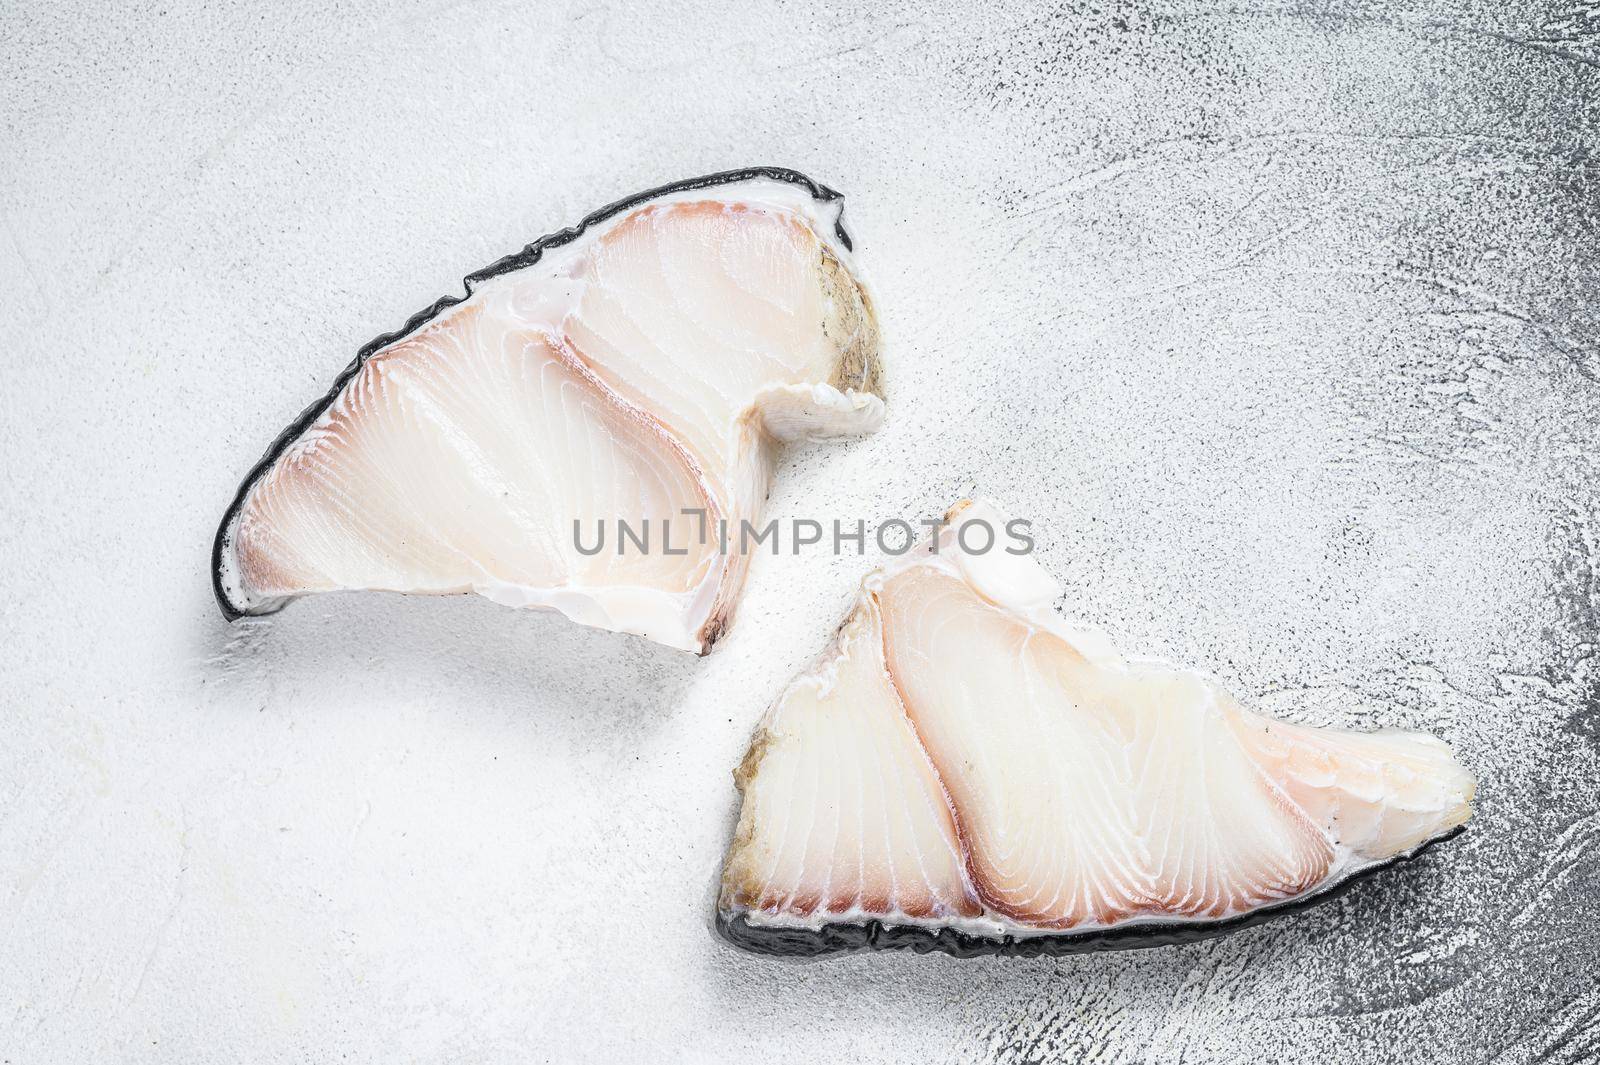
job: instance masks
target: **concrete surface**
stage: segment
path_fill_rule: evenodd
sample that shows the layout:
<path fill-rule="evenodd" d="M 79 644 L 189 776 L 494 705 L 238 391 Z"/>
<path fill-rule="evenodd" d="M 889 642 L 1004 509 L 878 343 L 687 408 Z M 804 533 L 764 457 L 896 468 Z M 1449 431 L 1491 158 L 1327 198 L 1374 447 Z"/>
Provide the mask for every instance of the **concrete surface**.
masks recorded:
<path fill-rule="evenodd" d="M 7 317 L 0 413 L 0 1059 L 6 1062 L 787 1061 L 1581 1062 L 1600 1056 L 1600 737 L 1600 447 L 1600 11 L 1591 0 L 1008 6 L 706 2 L 691 7 L 517 2 L 72 5 L 21 2 L 0 9 L 0 285 Z M 729 774 L 761 709 L 826 638 L 870 560 L 813 556 L 760 560 L 732 636 L 707 660 L 477 601 L 343 595 L 302 602 L 264 622 L 224 625 L 206 584 L 209 538 L 239 476 L 364 341 L 455 286 L 459 276 L 619 195 L 667 180 L 758 161 L 796 167 L 843 190 L 889 336 L 891 421 L 875 439 L 794 453 L 769 507 L 776 516 L 921 517 L 977 490 L 1039 523 L 1041 559 L 1067 581 L 1071 607 L 1133 647 L 1212 669 L 1271 711 L 1309 722 L 1422 726 L 1445 735 L 1482 779 L 1470 832 L 1324 907 L 1203 945 L 1058 960 L 867 956 L 786 965 L 736 952 L 710 930 L 715 878 L 735 805 Z"/>

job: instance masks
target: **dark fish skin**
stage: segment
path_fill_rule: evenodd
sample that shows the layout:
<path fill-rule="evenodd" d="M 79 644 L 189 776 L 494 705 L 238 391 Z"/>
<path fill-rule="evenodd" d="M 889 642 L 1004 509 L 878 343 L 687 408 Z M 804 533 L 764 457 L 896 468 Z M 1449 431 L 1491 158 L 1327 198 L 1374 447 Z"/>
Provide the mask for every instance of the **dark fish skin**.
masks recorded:
<path fill-rule="evenodd" d="M 1289 915 L 1345 895 L 1377 872 L 1414 858 L 1430 848 L 1461 835 L 1467 828 L 1463 825 L 1406 853 L 1369 867 L 1316 894 L 1222 920 L 1171 922 L 1105 929 L 1092 932 L 993 938 L 969 934 L 953 929 L 888 924 L 876 919 L 859 924 L 830 923 L 816 930 L 751 925 L 743 913 L 718 912 L 715 923 L 718 934 L 731 943 L 752 953 L 776 957 L 809 958 L 868 950 L 909 950 L 919 954 L 940 952 L 959 958 L 995 956 L 1016 957 L 1056 957 L 1100 951 L 1142 949 L 1198 942 Z"/>
<path fill-rule="evenodd" d="M 579 223 L 547 235 L 463 278 L 463 294 L 444 296 L 408 319 L 400 329 L 375 337 L 360 349 L 351 363 L 336 378 L 327 392 L 307 407 L 279 434 L 244 479 L 219 524 L 211 552 L 211 585 L 223 617 L 230 623 L 247 614 L 232 602 L 222 582 L 222 559 L 229 542 L 229 528 L 254 484 L 269 470 L 287 447 L 330 407 L 345 386 L 374 353 L 420 329 L 444 311 L 468 300 L 481 282 L 537 264 L 546 250 L 570 244 L 592 227 L 630 209 L 667 195 L 764 178 L 803 187 L 817 202 L 832 203 L 841 200 L 843 195 L 799 172 L 782 167 L 758 166 L 725 171 L 665 184 L 622 198 L 587 215 Z M 853 250 L 853 241 L 844 227 L 842 211 L 835 226 L 835 235 L 847 250 Z M 271 613 L 280 607 L 250 612 L 257 614 Z"/>

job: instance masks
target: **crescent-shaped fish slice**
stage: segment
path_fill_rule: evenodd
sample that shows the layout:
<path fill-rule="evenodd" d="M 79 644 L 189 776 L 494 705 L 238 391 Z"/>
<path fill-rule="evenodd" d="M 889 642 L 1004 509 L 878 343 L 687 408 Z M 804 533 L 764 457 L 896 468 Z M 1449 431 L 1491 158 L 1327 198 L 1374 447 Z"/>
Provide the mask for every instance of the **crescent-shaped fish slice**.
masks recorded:
<path fill-rule="evenodd" d="M 743 552 L 721 550 L 720 528 L 756 520 L 767 493 L 777 447 L 784 441 L 833 439 L 872 431 L 883 418 L 875 313 L 857 275 L 837 193 L 791 171 L 757 168 L 678 183 L 619 202 L 467 278 L 465 298 L 446 298 L 362 351 L 329 392 L 285 431 L 247 478 L 221 524 L 214 546 L 214 587 L 225 615 L 262 614 L 309 592 L 362 589 L 437 594 L 475 592 L 511 606 L 553 608 L 584 624 L 641 634 L 674 647 L 705 652 L 730 620 L 747 565 Z"/>
<path fill-rule="evenodd" d="M 1442 741 L 1425 733 L 1391 730 L 1362 733 L 1279 722 L 1243 706 L 1210 677 L 1153 661 L 1124 658 L 1102 634 L 1070 624 L 1052 609 L 1062 591 L 1031 556 L 1010 553 L 1006 519 L 989 504 L 958 505 L 937 537 L 865 579 L 857 605 L 830 648 L 786 690 L 765 718 L 735 776 L 743 803 L 722 879 L 718 924 L 733 941 L 762 952 L 804 954 L 872 946 L 1034 953 L 1153 944 L 1207 934 L 1316 896 L 1450 832 L 1470 818 L 1474 782 Z"/>

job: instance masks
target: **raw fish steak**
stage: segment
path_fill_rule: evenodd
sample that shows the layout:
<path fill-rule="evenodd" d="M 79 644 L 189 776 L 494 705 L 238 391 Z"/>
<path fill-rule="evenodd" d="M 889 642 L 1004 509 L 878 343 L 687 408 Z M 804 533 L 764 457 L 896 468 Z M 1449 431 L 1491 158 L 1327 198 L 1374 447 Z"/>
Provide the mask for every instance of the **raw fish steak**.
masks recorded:
<path fill-rule="evenodd" d="M 989 504 L 960 504 L 938 536 L 865 579 L 855 609 L 821 659 L 790 685 L 762 722 L 735 777 L 743 803 L 723 874 L 717 923 L 727 937 L 758 952 L 805 954 L 875 945 L 980 952 L 1045 953 L 1168 942 L 1220 930 L 1316 895 L 1450 832 L 1470 818 L 1474 782 L 1441 740 L 1423 733 L 1389 730 L 1364 733 L 1289 724 L 1249 710 L 1206 675 L 1120 655 L 1102 634 L 1070 623 L 1052 609 L 1062 590 L 1031 556 L 1009 553 L 1005 519 Z M 984 531 L 967 523 L 980 521 L 999 535 L 988 552 Z"/>
<path fill-rule="evenodd" d="M 553 608 L 584 624 L 635 633 L 672 646 L 704 653 L 729 622 L 747 566 L 744 551 L 722 551 L 719 530 L 755 520 L 767 494 L 777 448 L 784 441 L 830 439 L 870 432 L 883 419 L 875 313 L 855 270 L 838 194 L 791 171 L 756 169 L 678 183 L 615 204 L 467 278 L 465 297 L 446 298 L 363 350 L 327 393 L 284 432 L 246 479 L 217 532 L 213 561 L 214 590 L 227 616 L 268 613 L 305 592 L 363 589 L 435 594 L 474 592 L 511 606 Z"/>

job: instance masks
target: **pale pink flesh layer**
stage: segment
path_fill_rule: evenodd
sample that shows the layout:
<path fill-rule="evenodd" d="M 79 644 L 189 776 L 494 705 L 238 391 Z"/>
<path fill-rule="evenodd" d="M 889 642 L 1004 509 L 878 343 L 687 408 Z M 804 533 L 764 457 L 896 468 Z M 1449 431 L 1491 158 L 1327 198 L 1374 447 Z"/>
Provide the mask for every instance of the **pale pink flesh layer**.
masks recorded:
<path fill-rule="evenodd" d="M 1131 664 L 1097 649 L 1037 603 L 1008 604 L 984 593 L 1020 585 L 967 579 L 982 563 L 994 577 L 1037 563 L 1020 558 L 963 559 L 952 541 L 944 557 L 925 556 L 865 582 L 861 602 L 833 648 L 785 693 L 763 724 L 738 776 L 744 803 L 724 874 L 721 908 L 755 923 L 815 925 L 866 920 L 956 927 L 975 934 L 1040 933 L 1107 928 L 1138 921 L 1196 921 L 1231 917 L 1312 894 L 1365 867 L 1408 851 L 1468 819 L 1473 783 L 1442 742 L 1425 734 L 1390 731 L 1363 734 L 1282 724 L 1243 708 L 1207 676 L 1149 663 Z"/>
<path fill-rule="evenodd" d="M 724 626 L 743 577 L 744 559 L 718 551 L 715 523 L 757 516 L 780 437 L 824 438 L 868 431 L 881 419 L 872 311 L 834 246 L 800 208 L 747 205 L 734 188 L 629 211 L 582 245 L 551 252 L 543 263 L 480 285 L 471 299 L 370 358 L 331 405 L 250 489 L 231 531 L 223 569 L 240 609 L 270 608 L 298 594 L 344 588 L 437 593 L 476 591 L 515 605 L 554 606 L 587 623 L 638 632 L 677 646 L 703 650 Z M 652 529 L 652 550 L 618 553 L 614 536 L 617 521 Z M 599 555 L 578 551 L 574 523 L 590 546 L 601 523 L 613 534 Z M 661 548 L 665 522 L 672 522 L 672 554 Z"/>

